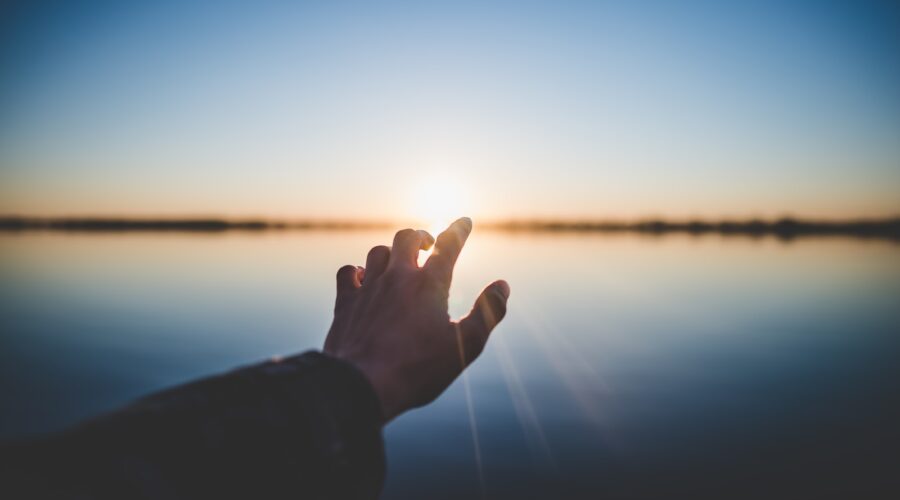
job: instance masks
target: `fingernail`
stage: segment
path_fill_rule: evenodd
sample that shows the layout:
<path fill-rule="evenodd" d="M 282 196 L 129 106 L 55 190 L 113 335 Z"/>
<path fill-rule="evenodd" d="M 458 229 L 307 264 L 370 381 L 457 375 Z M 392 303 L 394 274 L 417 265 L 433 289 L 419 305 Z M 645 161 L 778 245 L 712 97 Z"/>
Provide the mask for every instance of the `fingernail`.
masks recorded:
<path fill-rule="evenodd" d="M 508 299 L 510 295 L 511 290 L 509 285 L 505 280 L 501 280 L 496 283 L 494 288 L 502 295 L 504 299 Z"/>
<path fill-rule="evenodd" d="M 431 234 L 424 230 L 418 230 L 418 231 L 422 237 L 423 236 L 426 241 L 429 245 L 434 243 L 435 239 L 434 238 Z"/>
<path fill-rule="evenodd" d="M 472 220 L 468 217 L 462 217 L 457 221 L 459 222 L 466 226 L 470 231 L 473 226 Z"/>

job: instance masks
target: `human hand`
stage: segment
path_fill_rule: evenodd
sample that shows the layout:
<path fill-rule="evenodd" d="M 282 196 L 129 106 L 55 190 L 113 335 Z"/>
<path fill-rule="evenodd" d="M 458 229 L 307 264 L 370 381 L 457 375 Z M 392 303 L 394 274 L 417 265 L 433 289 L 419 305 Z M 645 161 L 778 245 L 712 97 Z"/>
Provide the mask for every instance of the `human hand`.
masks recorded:
<path fill-rule="evenodd" d="M 457 322 L 451 321 L 448 312 L 449 289 L 456 260 L 472 228 L 471 219 L 461 217 L 435 239 L 426 232 L 405 229 L 396 233 L 392 247 L 376 246 L 369 251 L 365 268 L 348 265 L 340 268 L 337 274 L 337 294 L 334 319 L 324 345 L 324 352 L 351 363 L 367 376 L 380 400 L 385 423 L 406 410 L 429 403 L 442 393 L 463 370 L 481 353 L 491 331 L 504 316 L 510 290 L 506 281 L 496 280 L 482 291 L 470 313 Z M 436 248 L 422 268 L 417 265 L 418 251 L 429 249 L 433 243 Z"/>

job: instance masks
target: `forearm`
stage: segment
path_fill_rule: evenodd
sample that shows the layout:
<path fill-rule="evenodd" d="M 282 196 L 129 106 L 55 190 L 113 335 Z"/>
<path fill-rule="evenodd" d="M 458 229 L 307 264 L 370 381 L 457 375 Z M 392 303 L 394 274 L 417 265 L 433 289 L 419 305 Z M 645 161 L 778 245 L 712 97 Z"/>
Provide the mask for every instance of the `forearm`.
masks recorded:
<path fill-rule="evenodd" d="M 206 497 L 375 498 L 380 490 L 384 473 L 380 405 L 365 377 L 348 364 L 319 353 L 308 353 L 278 361 L 272 361 L 196 382 L 144 398 L 127 407 L 40 442 L 8 446 L 3 452 L 3 473 L 8 484 L 30 489 L 38 496 L 49 495 L 65 498 L 192 498 Z"/>

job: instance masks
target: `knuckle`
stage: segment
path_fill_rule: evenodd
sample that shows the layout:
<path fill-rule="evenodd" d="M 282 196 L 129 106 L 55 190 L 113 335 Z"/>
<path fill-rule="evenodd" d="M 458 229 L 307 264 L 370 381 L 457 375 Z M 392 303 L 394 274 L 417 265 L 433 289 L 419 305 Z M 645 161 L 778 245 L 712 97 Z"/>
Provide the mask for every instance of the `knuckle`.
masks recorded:
<path fill-rule="evenodd" d="M 396 281 L 398 278 L 398 273 L 401 271 L 395 267 L 389 266 L 388 267 L 381 276 L 380 280 L 384 282 L 390 283 Z"/>
<path fill-rule="evenodd" d="M 485 339 L 483 337 L 476 335 L 467 336 L 464 341 L 465 365 L 467 365 L 474 361 L 482 352 L 485 346 Z"/>
<path fill-rule="evenodd" d="M 448 271 L 445 267 L 433 266 L 425 269 L 428 276 L 427 280 L 433 288 L 449 293 L 448 289 L 452 279 L 452 268 Z"/>
<path fill-rule="evenodd" d="M 507 305 L 505 300 L 499 298 L 495 300 L 494 310 L 496 322 L 501 321 L 505 317 L 507 310 Z"/>
<path fill-rule="evenodd" d="M 502 320 L 506 313 L 506 300 L 497 292 L 494 291 L 485 293 L 480 296 L 476 306 L 479 318 L 487 330 L 490 331 Z"/>
<path fill-rule="evenodd" d="M 385 272 L 385 276 L 387 276 L 390 281 L 405 281 L 412 277 L 416 270 L 405 268 L 407 267 L 398 266 L 396 267 L 391 267 Z"/>
<path fill-rule="evenodd" d="M 461 244 L 462 240 L 461 236 L 455 231 L 446 231 L 439 236 L 439 241 L 444 247 L 451 246 L 458 246 Z"/>
<path fill-rule="evenodd" d="M 400 290 L 402 289 L 402 281 L 394 271 L 388 270 L 378 280 L 376 287 L 376 293 L 384 297 L 392 296 Z"/>

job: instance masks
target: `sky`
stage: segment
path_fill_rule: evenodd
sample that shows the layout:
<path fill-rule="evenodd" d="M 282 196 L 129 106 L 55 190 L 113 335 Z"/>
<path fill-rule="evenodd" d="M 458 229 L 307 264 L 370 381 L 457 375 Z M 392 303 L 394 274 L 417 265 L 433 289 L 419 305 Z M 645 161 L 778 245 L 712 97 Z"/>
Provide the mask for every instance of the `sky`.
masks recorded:
<path fill-rule="evenodd" d="M 894 216 L 900 214 L 900 3 L 888 1 L 759 1 L 485 2 L 272 2 L 260 1 L 52 2 L 37 0 L 0 8 L 0 214 L 47 215 L 195 215 L 404 219 L 461 212 L 479 218 L 775 217 L 785 215 L 830 218 Z"/>

